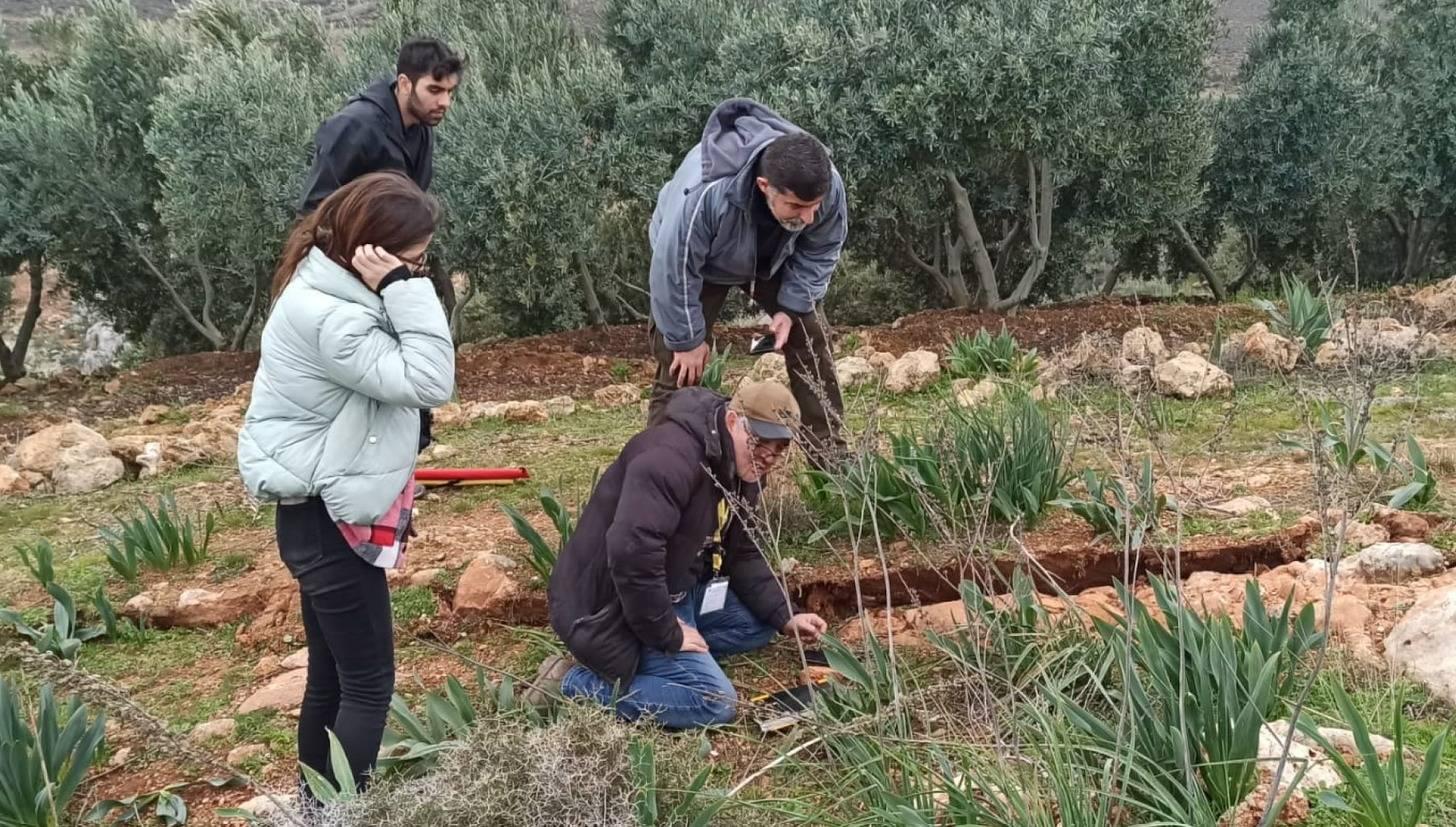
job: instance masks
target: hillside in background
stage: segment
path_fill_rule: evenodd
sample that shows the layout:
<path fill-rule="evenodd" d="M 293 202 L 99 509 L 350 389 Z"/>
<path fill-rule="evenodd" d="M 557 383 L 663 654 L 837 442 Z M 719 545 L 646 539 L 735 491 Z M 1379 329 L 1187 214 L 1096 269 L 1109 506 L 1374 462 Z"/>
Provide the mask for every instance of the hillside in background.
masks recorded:
<path fill-rule="evenodd" d="M 1228 27 L 1217 45 L 1214 61 L 1214 76 L 1219 83 L 1231 80 L 1245 54 L 1252 31 L 1264 18 L 1267 12 L 1268 0 L 1219 0 L 1220 14 Z M 47 9 L 62 10 L 83 4 L 84 0 L 0 0 L 0 20 L 5 24 L 5 34 L 13 44 L 23 48 L 29 45 L 26 24 Z M 332 21 L 341 22 L 365 19 L 373 12 L 376 0 L 300 0 L 307 4 L 324 7 L 326 16 Z M 133 0 L 133 4 L 147 17 L 158 18 L 169 16 L 178 8 L 186 5 L 188 0 Z M 576 0 L 573 4 L 589 19 L 600 0 Z"/>

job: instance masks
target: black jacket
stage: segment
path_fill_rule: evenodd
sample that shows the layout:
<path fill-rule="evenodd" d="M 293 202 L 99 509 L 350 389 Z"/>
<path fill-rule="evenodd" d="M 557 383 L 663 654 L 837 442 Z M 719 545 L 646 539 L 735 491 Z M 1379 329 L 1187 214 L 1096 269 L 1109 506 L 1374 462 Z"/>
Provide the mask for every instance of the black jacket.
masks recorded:
<path fill-rule="evenodd" d="M 548 593 L 551 624 L 576 659 L 602 677 L 627 684 L 637 672 L 640 649 L 644 645 L 668 652 L 680 651 L 683 637 L 669 596 L 688 591 L 705 576 L 703 549 L 716 531 L 722 485 L 752 505 L 757 503 L 760 486 L 737 480 L 731 438 L 723 427 L 727 399 L 703 388 L 683 388 L 671 396 L 664 421 L 634 436 L 601 478 L 551 576 Z M 759 618 L 779 630 L 792 615 L 789 601 L 738 515 L 732 515 L 724 533 L 724 571 L 736 596 Z"/>
<path fill-rule="evenodd" d="M 433 176 L 433 136 L 431 128 L 421 123 L 405 129 L 395 95 L 394 80 L 388 77 L 374 83 L 321 125 L 316 134 L 313 164 L 305 184 L 299 207 L 301 215 L 310 212 L 332 192 L 355 178 L 368 173 L 389 170 L 398 170 L 409 176 L 424 190 L 428 190 Z"/>

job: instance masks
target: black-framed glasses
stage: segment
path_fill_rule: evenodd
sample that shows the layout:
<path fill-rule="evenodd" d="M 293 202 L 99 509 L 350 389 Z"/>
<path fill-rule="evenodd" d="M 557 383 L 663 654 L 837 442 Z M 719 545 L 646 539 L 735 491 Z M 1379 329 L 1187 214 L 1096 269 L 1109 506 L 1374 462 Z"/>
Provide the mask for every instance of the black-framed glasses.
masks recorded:
<path fill-rule="evenodd" d="M 429 256 L 427 252 L 415 258 L 401 256 L 397 256 L 401 262 L 411 269 L 417 275 L 422 275 L 428 272 Z"/>

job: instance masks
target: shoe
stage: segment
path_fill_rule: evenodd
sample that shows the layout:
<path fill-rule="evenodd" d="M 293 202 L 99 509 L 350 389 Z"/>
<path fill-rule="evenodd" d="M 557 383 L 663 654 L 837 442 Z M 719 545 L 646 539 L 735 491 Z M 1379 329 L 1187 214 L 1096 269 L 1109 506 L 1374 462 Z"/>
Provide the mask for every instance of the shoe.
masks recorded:
<path fill-rule="evenodd" d="M 521 694 L 522 701 L 538 709 L 545 709 L 561 698 L 560 691 L 562 681 L 568 672 L 576 665 L 574 660 L 570 655 L 556 654 L 548 657 L 541 664 L 533 681 Z"/>

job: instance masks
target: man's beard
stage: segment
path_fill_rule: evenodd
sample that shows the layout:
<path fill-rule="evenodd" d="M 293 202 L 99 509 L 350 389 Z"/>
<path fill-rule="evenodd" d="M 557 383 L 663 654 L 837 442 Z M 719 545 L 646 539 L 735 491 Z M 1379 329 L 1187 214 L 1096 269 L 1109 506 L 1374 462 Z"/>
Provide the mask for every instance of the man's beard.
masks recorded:
<path fill-rule="evenodd" d="M 443 119 L 444 114 L 443 111 L 437 115 L 423 106 L 417 95 L 412 93 L 409 100 L 408 104 L 411 114 L 416 121 L 432 126 L 438 125 Z"/>
<path fill-rule="evenodd" d="M 785 230 L 792 232 L 799 232 L 803 230 L 808 226 L 807 222 L 799 218 L 791 219 L 778 219 L 778 221 Z"/>

